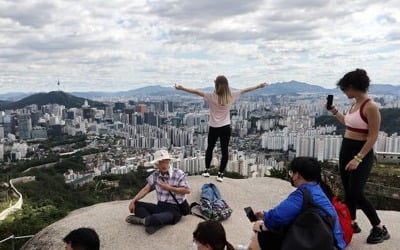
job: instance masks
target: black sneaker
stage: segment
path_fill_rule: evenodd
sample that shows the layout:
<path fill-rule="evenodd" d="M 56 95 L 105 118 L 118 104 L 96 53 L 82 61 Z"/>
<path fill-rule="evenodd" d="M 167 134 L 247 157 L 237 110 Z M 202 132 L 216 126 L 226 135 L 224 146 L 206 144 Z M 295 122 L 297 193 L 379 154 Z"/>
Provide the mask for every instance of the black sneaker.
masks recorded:
<path fill-rule="evenodd" d="M 355 222 L 352 224 L 353 232 L 354 233 L 356 234 L 361 232 L 361 228 L 358 226 L 357 222 Z"/>
<path fill-rule="evenodd" d="M 371 230 L 369 235 L 367 239 L 367 243 L 370 244 L 375 244 L 380 243 L 390 238 L 390 236 L 385 226 L 382 226 L 382 228 L 377 227 L 373 227 Z"/>

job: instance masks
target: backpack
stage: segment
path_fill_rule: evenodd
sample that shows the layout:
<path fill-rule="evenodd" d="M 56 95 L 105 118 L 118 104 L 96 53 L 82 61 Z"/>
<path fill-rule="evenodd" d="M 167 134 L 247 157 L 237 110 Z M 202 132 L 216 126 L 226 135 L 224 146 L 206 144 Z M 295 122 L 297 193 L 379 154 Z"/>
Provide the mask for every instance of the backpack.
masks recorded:
<path fill-rule="evenodd" d="M 195 206 L 199 206 L 202 216 L 192 212 L 195 215 L 206 220 L 214 220 L 221 221 L 226 219 L 230 217 L 233 211 L 222 197 L 217 187 L 211 183 L 203 184 L 201 190 L 200 203 L 195 202 L 191 204 L 191 207 Z"/>
<path fill-rule="evenodd" d="M 347 245 L 350 243 L 353 235 L 352 221 L 351 217 L 350 212 L 347 206 L 339 200 L 337 196 L 333 196 L 335 197 L 332 197 L 331 202 L 337 213 L 343 234 L 343 238 Z"/>
<path fill-rule="evenodd" d="M 331 215 L 325 209 L 314 202 L 312 198 L 309 190 L 305 188 L 300 189 L 303 193 L 303 203 L 301 211 L 295 220 L 288 228 L 282 243 L 282 250 L 322 250 L 320 249 L 329 250 L 335 249 L 335 240 L 333 232 L 335 218 Z M 324 215 L 323 217 L 317 212 L 322 211 Z"/>

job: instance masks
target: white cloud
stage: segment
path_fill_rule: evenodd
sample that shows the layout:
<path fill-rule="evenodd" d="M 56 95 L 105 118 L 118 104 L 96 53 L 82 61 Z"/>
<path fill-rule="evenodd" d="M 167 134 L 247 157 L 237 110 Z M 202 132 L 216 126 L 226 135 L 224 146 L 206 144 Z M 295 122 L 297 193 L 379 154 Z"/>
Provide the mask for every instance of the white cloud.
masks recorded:
<path fill-rule="evenodd" d="M 112 91 L 132 89 L 150 84 L 170 85 L 174 81 L 193 87 L 211 85 L 213 79 L 220 74 L 226 74 L 234 87 L 243 87 L 262 81 L 287 81 L 293 79 L 334 88 L 337 80 L 345 73 L 358 67 L 365 68 L 374 82 L 399 84 L 400 73 L 392 68 L 399 62 L 400 34 L 400 2 L 394 0 L 374 1 L 370 0 L 338 1 L 300 0 L 296 1 L 268 0 L 244 1 L 240 0 L 202 1 L 180 0 L 123 0 L 103 1 L 91 0 L 85 1 L 47 0 L 15 1 L 0 0 L 0 92 L 19 91 L 45 91 L 56 88 L 57 79 L 61 81 L 63 89 L 67 91 L 84 91 L 97 90 Z"/>

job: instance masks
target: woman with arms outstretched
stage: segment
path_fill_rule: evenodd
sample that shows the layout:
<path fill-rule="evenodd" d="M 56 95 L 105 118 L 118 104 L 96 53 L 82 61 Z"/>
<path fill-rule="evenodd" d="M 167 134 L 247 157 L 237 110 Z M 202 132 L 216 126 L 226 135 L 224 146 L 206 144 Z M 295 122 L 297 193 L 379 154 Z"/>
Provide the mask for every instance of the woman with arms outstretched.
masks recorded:
<path fill-rule="evenodd" d="M 240 95 L 266 86 L 266 83 L 262 83 L 255 86 L 235 91 L 230 90 L 228 81 L 226 77 L 220 74 L 215 80 L 215 88 L 214 92 L 204 92 L 199 90 L 186 88 L 181 85 L 175 85 L 175 89 L 198 95 L 204 98 L 209 103 L 210 111 L 208 142 L 205 159 L 206 169 L 202 176 L 209 177 L 209 170 L 212 158 L 212 153 L 218 138 L 220 138 L 222 156 L 217 180 L 221 182 L 223 181 L 223 176 L 228 160 L 228 147 L 231 134 L 230 117 L 230 110 L 233 103 L 235 101 L 240 97 Z"/>

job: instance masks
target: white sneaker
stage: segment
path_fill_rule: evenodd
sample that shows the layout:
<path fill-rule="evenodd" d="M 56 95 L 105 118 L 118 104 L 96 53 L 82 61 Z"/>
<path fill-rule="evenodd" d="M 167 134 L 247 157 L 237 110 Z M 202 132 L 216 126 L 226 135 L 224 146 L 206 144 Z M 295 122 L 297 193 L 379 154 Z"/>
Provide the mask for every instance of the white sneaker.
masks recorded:
<path fill-rule="evenodd" d="M 203 175 L 201 176 L 206 177 L 210 177 L 210 175 L 208 171 L 201 174 Z"/>
<path fill-rule="evenodd" d="M 219 172 L 216 179 L 218 180 L 216 181 L 223 182 L 223 173 L 221 173 Z"/>

